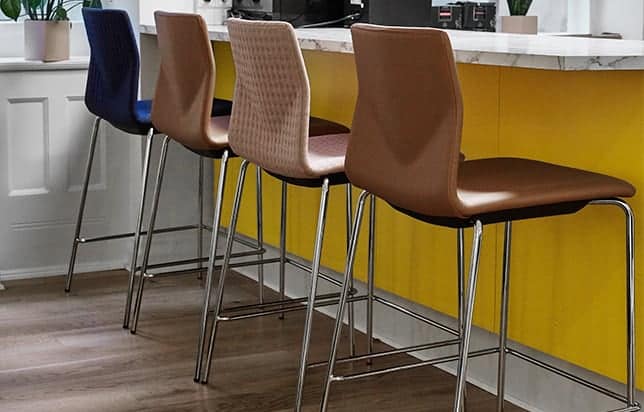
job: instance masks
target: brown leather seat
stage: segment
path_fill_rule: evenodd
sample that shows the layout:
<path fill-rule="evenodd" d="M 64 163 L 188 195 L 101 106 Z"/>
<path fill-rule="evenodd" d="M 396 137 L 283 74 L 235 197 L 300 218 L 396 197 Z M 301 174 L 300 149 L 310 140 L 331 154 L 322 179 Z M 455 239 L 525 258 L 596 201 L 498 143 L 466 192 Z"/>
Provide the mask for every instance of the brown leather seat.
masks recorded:
<path fill-rule="evenodd" d="M 439 30 L 390 28 L 357 24 L 352 29 L 359 83 L 359 94 L 346 159 L 346 172 L 351 182 L 385 200 L 401 211 L 423 220 L 450 226 L 469 226 L 475 218 L 485 223 L 575 212 L 594 199 L 634 196 L 635 188 L 627 182 L 609 176 L 532 160 L 503 158 L 463 161 L 460 151 L 463 107 L 452 48 L 447 34 Z M 420 53 L 409 53 L 410 48 L 424 51 Z"/>

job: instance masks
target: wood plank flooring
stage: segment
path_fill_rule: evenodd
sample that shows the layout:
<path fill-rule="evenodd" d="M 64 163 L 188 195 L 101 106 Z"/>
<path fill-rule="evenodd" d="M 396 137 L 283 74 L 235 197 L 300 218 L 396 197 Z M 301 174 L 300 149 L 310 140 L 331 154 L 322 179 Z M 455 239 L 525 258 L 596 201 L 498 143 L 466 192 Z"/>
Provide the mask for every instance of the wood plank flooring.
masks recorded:
<path fill-rule="evenodd" d="M 292 411 L 304 313 L 289 314 L 283 322 L 274 316 L 222 325 L 210 382 L 207 386 L 192 383 L 194 356 L 202 290 L 196 276 L 157 279 L 147 284 L 138 335 L 132 335 L 121 327 L 127 275 L 124 271 L 78 275 L 70 295 L 63 293 L 63 277 L 23 281 L 6 282 L 7 291 L 0 291 L 0 411 L 84 411 L 214 411 L 229 412 L 248 411 Z M 454 378 L 434 367 L 333 385 L 330 411 L 450 411 L 454 387 Z M 315 318 L 311 360 L 325 360 L 332 326 L 332 320 L 318 313 Z M 228 302 L 253 303 L 258 290 L 255 283 L 238 275 L 232 275 L 227 292 Z M 312 369 L 306 379 L 305 411 L 317 411 L 324 368 Z M 495 411 L 495 397 L 471 387 L 468 393 L 468 412 Z M 522 410 L 509 404 L 506 412 Z M 364 336 L 359 336 L 358 344 L 364 345 Z M 353 366 L 356 370 L 366 367 L 361 364 Z M 376 367 L 384 366 L 383 361 L 377 361 Z"/>

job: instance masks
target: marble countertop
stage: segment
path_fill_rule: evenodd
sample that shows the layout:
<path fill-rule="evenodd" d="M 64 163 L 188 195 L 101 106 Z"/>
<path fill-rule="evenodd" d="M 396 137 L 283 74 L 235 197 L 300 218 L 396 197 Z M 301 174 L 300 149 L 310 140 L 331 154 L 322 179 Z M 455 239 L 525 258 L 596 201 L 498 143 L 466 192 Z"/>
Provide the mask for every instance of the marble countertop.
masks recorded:
<path fill-rule="evenodd" d="M 89 56 L 73 56 L 68 60 L 64 61 L 47 63 L 39 61 L 28 61 L 21 57 L 0 57 L 0 72 L 31 71 L 65 70 L 80 70 L 87 69 L 89 65 Z"/>
<path fill-rule="evenodd" d="M 524 35 L 459 31 L 447 30 L 453 45 L 457 62 L 462 63 L 551 70 L 574 71 L 621 70 L 644 70 L 644 41 L 583 38 L 551 35 Z M 349 29 L 337 28 L 320 28 L 316 29 L 296 29 L 302 49 L 344 53 L 353 53 L 353 48 Z M 226 26 L 209 26 L 210 39 L 214 41 L 229 41 Z M 139 28 L 142 34 L 156 35 L 156 28 L 152 25 L 143 25 Z"/>

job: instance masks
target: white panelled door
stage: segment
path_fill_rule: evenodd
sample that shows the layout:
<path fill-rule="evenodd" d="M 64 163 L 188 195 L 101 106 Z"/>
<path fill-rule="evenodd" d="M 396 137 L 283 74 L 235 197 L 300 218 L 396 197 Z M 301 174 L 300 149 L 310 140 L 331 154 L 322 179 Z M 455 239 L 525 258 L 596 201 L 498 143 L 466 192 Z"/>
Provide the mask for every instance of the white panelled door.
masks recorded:
<path fill-rule="evenodd" d="M 0 73 L 0 242 L 0 279 L 64 273 L 70 253 L 93 118 L 83 104 L 86 70 L 48 70 Z M 131 230 L 130 169 L 132 138 L 112 132 L 109 125 L 103 124 L 94 164 L 83 232 L 86 236 Z M 79 272 L 90 270 L 123 266 L 125 245 L 112 242 L 98 245 L 80 245 L 77 268 Z"/>

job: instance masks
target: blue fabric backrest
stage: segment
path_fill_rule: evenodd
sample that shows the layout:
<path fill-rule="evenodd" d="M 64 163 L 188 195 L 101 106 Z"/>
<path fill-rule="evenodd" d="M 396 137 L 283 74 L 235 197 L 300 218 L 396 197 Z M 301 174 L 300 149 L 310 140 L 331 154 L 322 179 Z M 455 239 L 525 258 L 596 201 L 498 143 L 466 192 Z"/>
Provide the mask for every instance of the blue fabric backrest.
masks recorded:
<path fill-rule="evenodd" d="M 145 126 L 136 121 L 135 106 L 137 101 L 140 64 L 138 48 L 130 20 L 128 14 L 122 10 L 109 10 L 89 8 L 83 8 L 82 12 L 91 51 L 91 55 L 86 88 L 85 101 L 88 109 L 94 114 L 106 120 L 119 129 L 132 133 L 145 133 Z"/>

